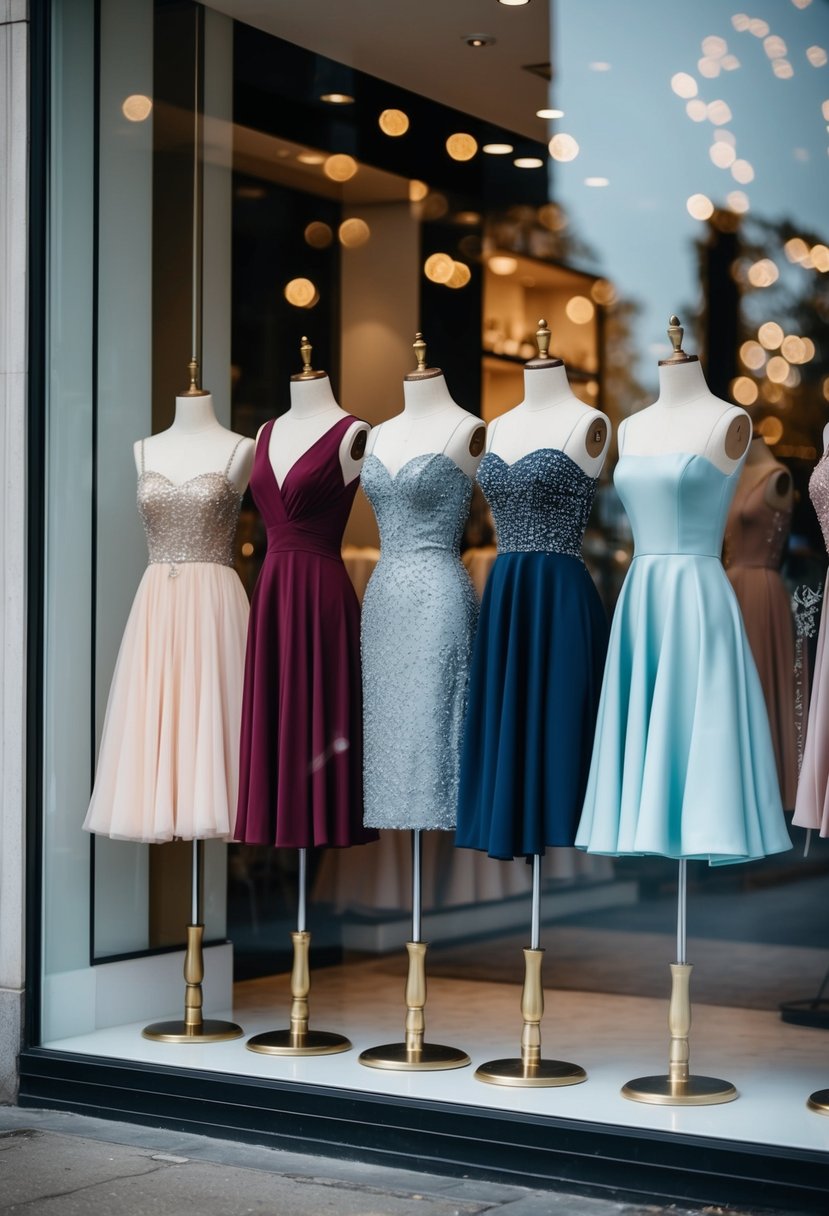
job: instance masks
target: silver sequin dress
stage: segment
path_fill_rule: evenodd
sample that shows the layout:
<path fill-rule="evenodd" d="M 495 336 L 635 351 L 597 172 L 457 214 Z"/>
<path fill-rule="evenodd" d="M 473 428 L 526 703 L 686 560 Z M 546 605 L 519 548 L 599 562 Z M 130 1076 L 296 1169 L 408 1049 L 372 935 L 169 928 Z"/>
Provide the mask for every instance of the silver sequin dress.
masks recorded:
<path fill-rule="evenodd" d="M 363 601 L 361 634 L 364 708 L 364 823 L 369 827 L 407 829 L 452 829 L 456 822 L 460 741 L 465 710 L 470 659 L 478 607 L 472 583 L 461 562 L 459 548 L 472 494 L 472 480 L 448 455 L 437 453 L 415 456 L 393 476 L 376 456 L 370 455 L 363 466 L 362 484 L 376 514 L 381 536 L 381 558 L 369 582 Z"/>
<path fill-rule="evenodd" d="M 144 469 L 143 444 L 137 498 L 148 546 L 149 563 L 141 579 L 124 632 L 112 680 L 99 753 L 94 788 L 84 828 L 114 838 L 148 842 L 228 836 L 232 826 L 238 780 L 238 749 L 248 601 L 232 563 L 241 497 L 228 475 L 236 448 L 223 471 L 208 471 L 177 485 L 159 472 Z"/>

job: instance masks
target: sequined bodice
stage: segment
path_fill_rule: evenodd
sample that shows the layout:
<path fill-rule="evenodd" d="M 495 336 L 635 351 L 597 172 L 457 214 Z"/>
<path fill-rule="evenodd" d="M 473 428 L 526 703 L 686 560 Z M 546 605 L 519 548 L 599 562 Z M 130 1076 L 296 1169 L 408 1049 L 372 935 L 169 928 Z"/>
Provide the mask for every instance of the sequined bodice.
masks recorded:
<path fill-rule="evenodd" d="M 487 499 L 495 522 L 499 552 L 542 552 L 559 553 L 580 558 L 584 534 L 592 506 L 596 482 L 562 451 L 552 448 L 541 448 L 527 454 L 509 465 L 497 453 L 486 453 L 478 470 L 478 481 Z"/>
<path fill-rule="evenodd" d="M 829 551 L 829 458 L 829 449 L 817 463 L 809 481 L 809 493 L 823 533 L 825 545 Z"/>
<path fill-rule="evenodd" d="M 454 555 L 459 555 L 460 543 L 468 514 L 473 482 L 454 460 L 442 453 L 417 455 L 406 462 L 393 477 L 378 457 L 371 455 L 366 459 L 362 473 L 362 484 L 376 515 L 381 537 L 381 561 L 401 557 L 406 561 L 413 552 L 429 550 L 448 551 Z"/>
<path fill-rule="evenodd" d="M 746 470 L 738 486 L 728 516 L 724 541 L 723 559 L 726 566 L 760 567 L 779 569 L 790 530 L 792 511 L 771 508 L 764 499 L 770 477 L 786 470 L 780 465 L 762 469 L 758 480 L 756 467 Z M 752 479 L 744 486 L 746 479 L 750 474 Z"/>
<path fill-rule="evenodd" d="M 726 474 L 702 455 L 684 452 L 667 452 L 654 454 L 622 455 L 616 467 L 614 481 L 632 526 L 635 545 L 635 557 L 647 555 L 690 555 L 720 558 L 725 520 L 742 465 L 738 465 L 731 474 Z"/>
<path fill-rule="evenodd" d="M 154 471 L 142 471 L 138 482 L 137 501 L 146 536 L 150 563 L 170 563 L 172 571 L 180 563 L 203 562 L 230 566 L 234 564 L 235 537 L 242 497 L 224 472 L 205 472 L 177 485 L 162 474 Z"/>

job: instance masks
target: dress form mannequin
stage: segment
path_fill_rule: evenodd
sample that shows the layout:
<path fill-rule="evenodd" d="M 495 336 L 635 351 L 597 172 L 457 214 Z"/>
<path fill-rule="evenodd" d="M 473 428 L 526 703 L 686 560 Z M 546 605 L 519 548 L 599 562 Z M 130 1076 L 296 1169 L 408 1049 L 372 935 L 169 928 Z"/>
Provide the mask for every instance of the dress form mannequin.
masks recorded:
<path fill-rule="evenodd" d="M 339 405 L 334 396 L 329 378 L 325 372 L 312 370 L 310 362 L 312 347 L 303 335 L 301 349 L 304 370 L 291 378 L 290 389 L 291 404 L 288 412 L 279 418 L 272 429 L 268 453 L 277 483 L 280 487 L 296 462 L 338 422 L 350 416 Z M 359 475 L 365 453 L 367 437 L 370 429 L 367 423 L 355 419 L 351 427 L 347 429 L 341 441 L 339 452 L 344 482 L 346 486 Z"/>
<path fill-rule="evenodd" d="M 524 398 L 522 402 L 499 417 L 488 427 L 487 450 L 499 455 L 506 463 L 512 464 L 535 449 L 548 448 L 562 451 L 592 477 L 598 477 L 604 464 L 610 432 L 610 422 L 603 413 L 584 404 L 572 393 L 563 362 L 548 355 L 550 331 L 545 320 L 540 319 L 536 336 L 539 348 L 539 357 L 526 363 L 524 373 Z"/>
<path fill-rule="evenodd" d="M 459 407 L 452 399 L 442 372 L 436 368 L 425 368 L 426 346 L 422 334 L 417 333 L 414 347 L 418 362 L 417 370 L 404 379 L 404 408 L 401 413 L 374 428 L 367 450 L 381 460 L 390 474 L 394 477 L 404 465 L 417 456 L 433 453 L 443 453 L 456 462 L 469 477 L 474 477 L 484 449 L 485 429 L 480 419 Z"/>
<path fill-rule="evenodd" d="M 755 436 L 752 440 L 747 454 L 745 468 L 759 470 L 764 464 L 770 470 L 777 469 L 777 475 L 768 479 L 764 494 L 764 500 L 767 506 L 774 510 L 788 511 L 792 509 L 794 495 L 792 479 L 790 474 L 776 459 L 762 436 Z"/>

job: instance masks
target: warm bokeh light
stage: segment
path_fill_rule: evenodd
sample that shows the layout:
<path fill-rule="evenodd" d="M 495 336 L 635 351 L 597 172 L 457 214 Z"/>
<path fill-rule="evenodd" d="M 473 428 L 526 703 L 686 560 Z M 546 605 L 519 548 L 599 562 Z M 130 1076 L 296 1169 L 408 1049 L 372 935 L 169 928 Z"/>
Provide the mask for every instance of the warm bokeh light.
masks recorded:
<path fill-rule="evenodd" d="M 703 39 L 701 45 L 701 49 L 706 56 L 718 59 L 725 55 L 727 51 L 727 43 L 721 36 L 711 35 Z"/>
<path fill-rule="evenodd" d="M 813 341 L 807 337 L 803 337 L 802 340 L 804 347 L 804 356 L 803 361 L 804 363 L 809 362 L 814 359 L 816 353 L 816 349 Z"/>
<path fill-rule="evenodd" d="M 504 143 L 489 143 L 482 146 L 482 151 L 487 154 L 492 155 L 506 155 L 512 153 L 514 149 L 512 144 Z"/>
<path fill-rule="evenodd" d="M 424 264 L 424 272 L 429 279 L 434 282 L 444 284 L 448 283 L 454 273 L 455 263 L 453 258 L 449 254 L 438 252 L 427 257 Z"/>
<path fill-rule="evenodd" d="M 749 267 L 748 276 L 749 283 L 753 286 L 759 288 L 765 288 L 771 286 L 779 277 L 779 269 L 771 259 L 760 259 Z"/>
<path fill-rule="evenodd" d="M 770 321 L 762 324 L 758 330 L 758 338 L 763 347 L 767 350 L 775 350 L 779 348 L 784 338 L 784 332 L 781 326 L 775 322 Z"/>
<path fill-rule="evenodd" d="M 757 400 L 759 393 L 758 387 L 755 382 L 747 377 L 739 377 L 731 382 L 731 395 L 737 403 L 744 406 L 748 406 L 752 404 Z"/>
<path fill-rule="evenodd" d="M 671 87 L 674 93 L 681 98 L 687 99 L 697 96 L 698 88 L 695 78 L 686 72 L 678 72 L 673 75 L 671 79 Z"/>
<path fill-rule="evenodd" d="M 125 118 L 131 122 L 141 122 L 146 120 L 152 111 L 152 101 L 148 96 L 140 94 L 134 94 L 126 97 L 123 102 L 121 108 Z"/>
<path fill-rule="evenodd" d="M 809 361 L 808 349 L 805 340 L 800 336 L 791 334 L 784 337 L 780 347 L 781 353 L 791 364 L 803 364 Z"/>
<path fill-rule="evenodd" d="M 823 118 L 829 123 L 829 99 L 823 101 L 821 108 Z"/>
<path fill-rule="evenodd" d="M 520 157 L 514 159 L 513 163 L 515 167 L 522 169 L 534 169 L 542 167 L 544 163 L 542 159 L 535 157 Z"/>
<path fill-rule="evenodd" d="M 686 202 L 686 208 L 691 217 L 697 220 L 702 221 L 707 220 L 714 213 L 714 206 L 710 199 L 704 194 L 698 193 L 689 197 Z"/>
<path fill-rule="evenodd" d="M 403 135 L 408 131 L 410 124 L 409 118 L 403 111 L 396 109 L 387 109 L 382 111 L 378 119 L 378 123 L 383 133 L 391 137 L 398 137 Z"/>
<path fill-rule="evenodd" d="M 792 0 L 792 2 L 796 8 L 802 10 L 808 7 L 812 2 L 812 0 Z"/>
<path fill-rule="evenodd" d="M 825 400 L 829 401 L 829 376 L 824 378 L 822 385 L 822 392 Z"/>
<path fill-rule="evenodd" d="M 564 117 L 565 112 L 561 109 L 549 108 L 543 108 L 536 111 L 536 116 L 542 119 L 548 120 L 552 120 Z"/>
<path fill-rule="evenodd" d="M 598 176 L 584 178 L 584 184 L 589 187 L 596 188 L 601 188 L 609 185 L 609 178 Z"/>
<path fill-rule="evenodd" d="M 321 95 L 320 100 L 326 103 L 336 105 L 346 105 L 353 104 L 355 99 L 351 95 L 339 92 L 332 92 Z"/>
<path fill-rule="evenodd" d="M 790 79 L 794 74 L 794 70 L 792 64 L 786 59 L 781 58 L 773 60 L 772 65 L 772 69 L 776 77 L 780 79 Z"/>
<path fill-rule="evenodd" d="M 598 279 L 593 284 L 591 288 L 591 295 L 593 300 L 598 304 L 605 306 L 609 306 L 616 302 L 617 295 L 616 290 L 612 283 L 605 279 Z"/>
<path fill-rule="evenodd" d="M 589 70 L 596 72 L 606 72 L 611 70 L 611 64 L 606 61 L 593 61 L 588 64 Z"/>
<path fill-rule="evenodd" d="M 774 355 L 769 360 L 766 370 L 766 375 L 771 382 L 777 384 L 784 384 L 789 374 L 790 365 L 786 359 L 780 355 Z"/>
<path fill-rule="evenodd" d="M 718 99 L 709 103 L 706 108 L 706 116 L 711 123 L 717 126 L 721 126 L 731 121 L 732 113 L 729 107 L 723 99 Z"/>
<path fill-rule="evenodd" d="M 585 324 L 592 320 L 595 314 L 595 309 L 591 300 L 584 296 L 574 296 L 569 299 L 565 307 L 565 313 L 569 320 L 576 324 Z"/>
<path fill-rule="evenodd" d="M 304 237 L 307 244 L 314 248 L 320 249 L 325 248 L 331 244 L 333 240 L 333 232 L 330 226 L 323 222 L 315 221 L 308 224 L 304 231 Z"/>
<path fill-rule="evenodd" d="M 809 248 L 805 241 L 798 237 L 794 237 L 786 241 L 784 245 L 784 251 L 786 256 L 791 262 L 796 264 L 804 262 L 809 256 L 810 252 Z"/>
<path fill-rule="evenodd" d="M 446 282 L 446 286 L 457 289 L 462 287 L 468 284 L 471 278 L 471 271 L 469 266 L 459 261 L 455 261 L 453 270 L 451 276 Z"/>
<path fill-rule="evenodd" d="M 749 29 L 750 23 L 750 18 L 747 14 L 739 13 L 732 16 L 731 21 L 733 28 L 738 32 L 744 32 Z"/>
<path fill-rule="evenodd" d="M 766 352 L 760 344 L 752 339 L 742 344 L 739 352 L 742 363 L 751 370 L 757 371 L 763 367 L 767 357 Z"/>
<path fill-rule="evenodd" d="M 568 225 L 568 220 L 566 215 L 560 206 L 554 203 L 548 203 L 539 208 L 538 213 L 538 219 L 542 226 L 553 232 L 563 231 Z"/>
<path fill-rule="evenodd" d="M 560 162 L 569 162 L 575 159 L 579 153 L 579 144 L 572 135 L 565 133 L 558 133 L 549 141 L 549 152 L 553 159 Z"/>
<path fill-rule="evenodd" d="M 732 165 L 735 160 L 735 151 L 732 145 L 725 142 L 715 141 L 709 149 L 709 156 L 715 166 L 725 169 Z"/>
<path fill-rule="evenodd" d="M 754 18 L 749 21 L 748 27 L 749 32 L 758 38 L 763 39 L 769 34 L 769 26 L 767 22 L 758 18 Z"/>
<path fill-rule="evenodd" d="M 341 223 L 338 230 L 339 241 L 346 248 L 356 248 L 365 244 L 370 238 L 370 226 L 366 221 L 358 217 L 351 217 Z"/>
<path fill-rule="evenodd" d="M 324 163 L 326 158 L 322 154 L 310 152 L 302 152 L 297 155 L 297 161 L 306 165 L 320 165 Z"/>
<path fill-rule="evenodd" d="M 786 57 L 788 48 L 783 38 L 777 35 L 770 35 L 764 39 L 763 45 L 765 52 L 770 59 Z"/>
<path fill-rule="evenodd" d="M 325 160 L 323 168 L 324 173 L 330 180 L 341 183 L 349 180 L 355 176 L 358 170 L 358 165 L 354 158 L 346 154 L 334 154 Z"/>
<path fill-rule="evenodd" d="M 721 61 L 722 70 L 729 71 L 737 70 L 740 66 L 740 61 L 736 55 L 732 54 L 726 54 Z"/>
<path fill-rule="evenodd" d="M 712 140 L 716 143 L 723 143 L 727 144 L 731 147 L 736 149 L 736 137 L 733 132 L 725 128 L 717 128 L 712 134 Z"/>
<path fill-rule="evenodd" d="M 306 278 L 294 278 L 285 285 L 284 292 L 285 299 L 292 305 L 299 308 L 310 308 L 316 303 L 319 297 L 316 287 L 312 281 Z"/>
<path fill-rule="evenodd" d="M 516 259 L 512 257 L 496 255 L 488 259 L 487 266 L 494 274 L 502 276 L 507 276 L 515 273 L 518 264 Z"/>
<path fill-rule="evenodd" d="M 464 133 L 455 133 L 446 139 L 446 150 L 452 159 L 458 161 L 468 161 L 474 157 L 478 149 L 477 141 L 471 135 Z"/>
<path fill-rule="evenodd" d="M 244 557 L 249 557 L 253 555 L 254 551 L 254 545 L 250 542 L 244 542 L 241 547 L 241 552 Z"/>
<path fill-rule="evenodd" d="M 700 75 L 708 79 L 714 79 L 720 74 L 721 68 L 720 62 L 714 58 L 705 56 L 698 60 L 697 67 Z"/>
<path fill-rule="evenodd" d="M 447 197 L 438 191 L 434 191 L 429 193 L 423 203 L 422 215 L 424 219 L 431 220 L 441 219 L 449 210 L 449 203 Z"/>
<path fill-rule="evenodd" d="M 829 247 L 823 244 L 817 244 L 811 247 L 809 255 L 815 269 L 822 273 L 829 272 Z"/>
<path fill-rule="evenodd" d="M 782 437 L 784 432 L 784 428 L 780 419 L 774 416 L 767 416 L 761 420 L 757 427 L 757 431 L 762 435 L 768 445 L 771 446 L 779 442 Z"/>
<path fill-rule="evenodd" d="M 738 214 L 746 213 L 749 209 L 749 200 L 744 191 L 730 191 L 726 197 L 726 203 L 729 209 Z"/>
<path fill-rule="evenodd" d="M 457 223 L 469 226 L 476 225 L 482 222 L 482 217 L 479 212 L 468 210 L 456 212 L 453 217 L 454 221 Z"/>
<path fill-rule="evenodd" d="M 701 122 L 705 120 L 707 116 L 707 107 L 705 102 L 698 98 L 689 101 L 686 105 L 686 112 L 689 118 L 696 122 Z"/>
<path fill-rule="evenodd" d="M 806 53 L 806 57 L 808 61 L 812 66 L 817 68 L 825 66 L 827 62 L 827 51 L 822 47 L 815 45 L 808 47 Z"/>
<path fill-rule="evenodd" d="M 734 180 L 741 184 L 747 184 L 753 181 L 755 175 L 753 167 L 746 159 L 736 159 L 731 168 L 731 172 Z"/>
<path fill-rule="evenodd" d="M 412 202 L 420 202 L 425 199 L 429 192 L 429 188 L 427 184 L 421 181 L 415 179 L 410 181 L 409 186 L 409 200 Z"/>

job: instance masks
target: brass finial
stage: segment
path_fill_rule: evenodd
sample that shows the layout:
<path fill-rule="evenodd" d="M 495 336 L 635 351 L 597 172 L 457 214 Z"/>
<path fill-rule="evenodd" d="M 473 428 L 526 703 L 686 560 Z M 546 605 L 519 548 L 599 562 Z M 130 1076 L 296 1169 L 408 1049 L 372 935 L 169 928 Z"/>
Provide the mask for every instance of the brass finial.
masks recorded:
<path fill-rule="evenodd" d="M 536 369 L 563 366 L 562 360 L 549 355 L 549 348 L 551 337 L 551 331 L 548 326 L 546 319 L 540 317 L 535 335 L 538 349 L 538 356 L 525 364 L 525 368 Z"/>
<path fill-rule="evenodd" d="M 405 380 L 412 381 L 438 376 L 442 374 L 441 369 L 437 368 L 427 368 L 426 361 L 427 345 L 421 332 L 417 332 L 413 346 L 417 362 L 417 366 L 414 371 L 406 375 Z"/>
<path fill-rule="evenodd" d="M 210 394 L 199 386 L 199 365 L 197 359 L 193 358 L 188 362 L 188 369 L 189 385 L 182 395 L 186 397 L 206 396 Z"/>
<path fill-rule="evenodd" d="M 667 333 L 673 349 L 672 354 L 667 358 L 659 361 L 659 366 L 671 365 L 688 362 L 698 361 L 698 356 L 687 354 L 682 348 L 682 342 L 684 334 L 684 329 L 676 315 L 671 315 Z"/>
<path fill-rule="evenodd" d="M 290 377 L 292 381 L 304 381 L 326 377 L 326 373 L 321 370 L 313 370 L 311 363 L 311 357 L 313 348 L 307 336 L 301 336 L 300 353 L 303 363 L 302 371 Z"/>

